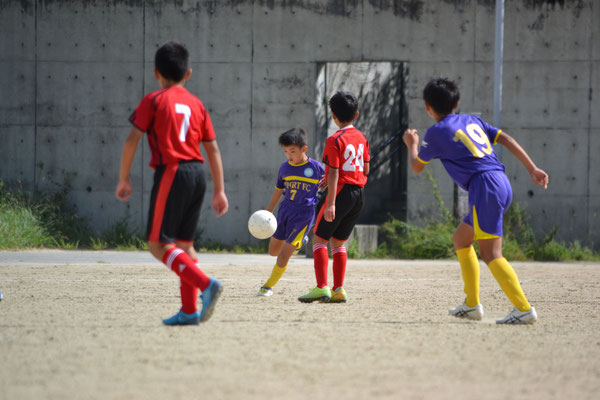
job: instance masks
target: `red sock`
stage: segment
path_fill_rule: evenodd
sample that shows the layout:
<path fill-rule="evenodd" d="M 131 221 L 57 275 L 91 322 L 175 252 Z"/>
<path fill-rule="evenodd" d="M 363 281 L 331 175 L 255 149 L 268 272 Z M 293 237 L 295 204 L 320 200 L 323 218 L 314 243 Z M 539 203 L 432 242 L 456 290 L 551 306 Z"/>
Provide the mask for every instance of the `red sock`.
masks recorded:
<path fill-rule="evenodd" d="M 189 314 L 197 312 L 197 302 L 199 293 L 199 289 L 187 283 L 184 279 L 180 278 L 180 293 L 182 304 L 182 312 Z M 193 260 L 196 266 L 198 267 L 198 260 Z"/>
<path fill-rule="evenodd" d="M 332 249 L 333 259 L 333 267 L 334 283 L 333 290 L 343 286 L 345 275 L 347 256 L 346 249 L 342 244 L 342 246 Z"/>
<path fill-rule="evenodd" d="M 194 261 L 182 250 L 178 248 L 171 248 L 163 255 L 163 263 L 169 267 L 173 271 L 183 280 L 194 287 L 204 290 L 209 286 L 210 278 L 205 275 L 202 270 L 199 269 Z"/>
<path fill-rule="evenodd" d="M 314 266 L 317 283 L 317 286 L 320 288 L 327 286 L 328 262 L 328 251 L 326 243 L 317 243 L 313 245 Z"/>

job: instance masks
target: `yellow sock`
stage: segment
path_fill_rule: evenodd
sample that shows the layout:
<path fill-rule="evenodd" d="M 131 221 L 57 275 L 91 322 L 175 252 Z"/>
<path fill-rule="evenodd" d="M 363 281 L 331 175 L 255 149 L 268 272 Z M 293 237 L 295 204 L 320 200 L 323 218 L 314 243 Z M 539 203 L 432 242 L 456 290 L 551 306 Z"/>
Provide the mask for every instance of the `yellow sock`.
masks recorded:
<path fill-rule="evenodd" d="M 270 277 L 264 285 L 265 287 L 272 288 L 275 286 L 283 275 L 287 268 L 287 266 L 281 267 L 280 267 L 276 264 L 275 264 Z"/>
<path fill-rule="evenodd" d="M 480 303 L 479 293 L 480 271 L 478 259 L 473 246 L 466 248 L 460 249 L 456 251 L 461 268 L 463 281 L 464 281 L 464 291 L 466 295 L 465 304 L 470 307 L 473 307 Z"/>
<path fill-rule="evenodd" d="M 528 311 L 531 307 L 520 285 L 519 280 L 514 270 L 506 259 L 503 257 L 491 261 L 488 265 L 493 275 L 506 295 L 514 306 L 523 312 Z"/>

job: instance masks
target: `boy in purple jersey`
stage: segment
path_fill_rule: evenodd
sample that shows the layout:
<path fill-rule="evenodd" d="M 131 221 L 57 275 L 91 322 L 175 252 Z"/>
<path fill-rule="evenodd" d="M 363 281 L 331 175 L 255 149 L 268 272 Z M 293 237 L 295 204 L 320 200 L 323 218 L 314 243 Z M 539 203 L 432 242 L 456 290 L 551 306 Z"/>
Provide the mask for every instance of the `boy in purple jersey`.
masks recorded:
<path fill-rule="evenodd" d="M 319 181 L 324 174 L 324 170 L 319 162 L 310 158 L 306 154 L 307 149 L 306 132 L 301 128 L 295 128 L 280 134 L 279 143 L 284 149 L 287 160 L 280 167 L 276 186 L 267 210 L 272 212 L 283 195 L 285 197 L 279 206 L 277 217 L 277 229 L 269 241 L 269 254 L 278 257 L 270 277 L 260 289 L 257 295 L 267 297 L 273 294 L 272 288 L 280 279 L 286 270 L 291 255 L 297 250 L 301 248 L 314 221 L 315 213 L 315 206 L 318 200 Z"/>
<path fill-rule="evenodd" d="M 426 131 L 422 146 L 419 151 L 419 137 L 415 129 L 408 129 L 402 137 L 408 148 L 411 168 L 417 174 L 433 159 L 438 158 L 454 181 L 468 193 L 470 211 L 455 231 L 453 241 L 462 272 L 466 297 L 463 304 L 449 310 L 450 314 L 457 317 L 480 320 L 484 313 L 479 298 L 479 263 L 472 243 L 477 240 L 482 258 L 515 308 L 506 317 L 495 321 L 500 324 L 513 324 L 534 323 L 537 319 L 536 311 L 527 301 L 514 270 L 502 254 L 502 219 L 512 200 L 512 189 L 504 171 L 504 165 L 497 159 L 491 144 L 502 144 L 522 163 L 529 173 L 533 182 L 546 188 L 548 183 L 548 175 L 536 166 L 519 144 L 510 136 L 473 115 L 459 115 L 452 112 L 457 108 L 460 95 L 455 83 L 445 78 L 435 78 L 427 84 L 423 92 L 427 113 L 437 122 Z"/>

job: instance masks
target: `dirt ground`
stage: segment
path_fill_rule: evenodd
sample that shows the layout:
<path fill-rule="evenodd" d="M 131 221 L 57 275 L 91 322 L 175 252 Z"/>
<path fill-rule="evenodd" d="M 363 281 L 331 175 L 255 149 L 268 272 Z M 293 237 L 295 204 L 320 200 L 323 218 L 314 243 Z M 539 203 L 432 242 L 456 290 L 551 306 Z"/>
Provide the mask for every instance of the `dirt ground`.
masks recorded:
<path fill-rule="evenodd" d="M 0 252 L 0 286 L 5 298 L 0 303 L 0 399 L 291 399 L 593 399 L 600 393 L 600 263 L 513 263 L 523 287 L 540 318 L 534 326 L 497 326 L 494 319 L 505 316 L 511 307 L 484 264 L 481 276 L 481 298 L 486 314 L 482 322 L 468 322 L 447 316 L 447 308 L 463 302 L 459 265 L 453 261 L 349 260 L 345 287 L 349 296 L 348 304 L 302 304 L 296 299 L 315 284 L 311 260 L 295 257 L 272 298 L 258 298 L 254 295 L 269 274 L 274 260 L 269 256 L 207 255 L 200 258 L 204 271 L 222 280 L 226 288 L 211 320 L 197 327 L 165 327 L 160 321 L 180 309 L 177 277 L 145 253 L 73 252 Z"/>

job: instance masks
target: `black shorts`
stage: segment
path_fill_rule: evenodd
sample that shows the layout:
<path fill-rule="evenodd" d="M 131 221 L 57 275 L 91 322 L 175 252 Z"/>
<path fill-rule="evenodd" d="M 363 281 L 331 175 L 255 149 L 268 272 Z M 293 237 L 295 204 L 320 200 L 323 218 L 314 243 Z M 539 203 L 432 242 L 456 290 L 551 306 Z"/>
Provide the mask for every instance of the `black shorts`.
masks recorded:
<path fill-rule="evenodd" d="M 154 182 L 151 195 L 147 229 L 147 239 L 152 242 L 171 243 L 178 241 L 190 242 L 194 241 L 202 203 L 206 188 L 206 183 L 202 163 L 198 161 L 183 161 L 179 163 L 157 167 L 154 176 Z"/>
<path fill-rule="evenodd" d="M 345 184 L 336 197 L 335 206 L 335 219 L 331 222 L 327 222 L 323 217 L 326 207 L 326 202 L 322 207 L 318 215 L 314 232 L 317 237 L 328 241 L 332 238 L 339 241 L 346 241 L 350 235 L 359 216 L 364 204 L 364 188 L 359 186 Z"/>

